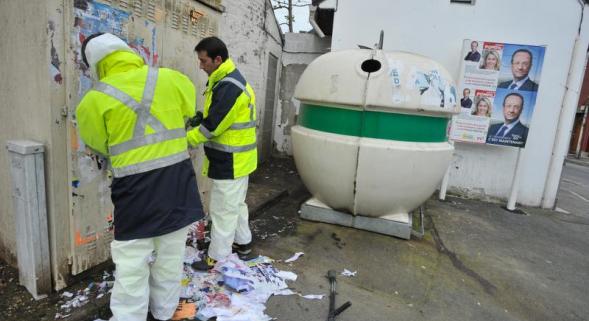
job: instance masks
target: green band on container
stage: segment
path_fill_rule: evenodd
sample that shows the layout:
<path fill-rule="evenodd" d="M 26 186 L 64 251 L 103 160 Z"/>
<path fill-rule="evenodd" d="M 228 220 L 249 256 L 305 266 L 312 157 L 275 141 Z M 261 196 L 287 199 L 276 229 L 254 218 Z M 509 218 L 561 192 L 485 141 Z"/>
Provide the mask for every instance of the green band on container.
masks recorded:
<path fill-rule="evenodd" d="M 363 111 L 308 104 L 301 104 L 298 124 L 304 127 L 321 131 L 344 135 L 362 137 L 413 142 L 447 142 L 447 132 L 448 118 L 412 115 L 371 111 Z"/>

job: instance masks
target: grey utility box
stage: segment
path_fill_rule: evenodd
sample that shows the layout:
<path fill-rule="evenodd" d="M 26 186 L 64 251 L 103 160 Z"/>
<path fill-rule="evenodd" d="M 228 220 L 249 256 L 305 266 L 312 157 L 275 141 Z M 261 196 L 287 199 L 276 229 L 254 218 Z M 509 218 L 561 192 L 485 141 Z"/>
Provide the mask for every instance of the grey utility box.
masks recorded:
<path fill-rule="evenodd" d="M 45 191 L 44 158 L 44 147 L 42 143 L 26 140 L 7 141 L 7 148 L 10 155 L 10 167 L 12 183 L 13 212 L 15 216 L 17 254 L 20 284 L 26 287 L 36 300 L 42 298 L 51 291 L 51 279 L 48 230 Z"/>

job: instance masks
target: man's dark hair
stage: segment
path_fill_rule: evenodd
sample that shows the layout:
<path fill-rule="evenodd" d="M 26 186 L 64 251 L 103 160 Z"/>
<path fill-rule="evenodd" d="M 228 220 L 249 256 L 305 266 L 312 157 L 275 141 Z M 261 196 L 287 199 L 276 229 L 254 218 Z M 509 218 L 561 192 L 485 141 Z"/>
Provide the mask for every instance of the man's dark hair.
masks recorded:
<path fill-rule="evenodd" d="M 524 103 L 524 99 L 522 95 L 518 93 L 514 92 L 507 94 L 504 98 L 503 102 L 503 106 L 505 106 L 506 99 L 511 96 L 516 96 L 520 98 L 522 103 L 522 111 L 523 109 Z"/>
<path fill-rule="evenodd" d="M 221 56 L 223 63 L 228 57 L 228 50 L 224 42 L 218 38 L 213 36 L 214 37 L 208 37 L 201 40 L 196 46 L 194 50 L 198 53 L 203 51 L 207 53 L 207 56 L 211 58 L 211 59 L 215 59 L 217 56 Z"/>
<path fill-rule="evenodd" d="M 87 37 L 84 41 L 81 47 L 81 51 L 82 59 L 84 63 L 87 67 L 90 67 L 86 57 L 85 50 L 87 45 L 91 39 L 95 38 L 104 34 L 105 33 L 96 33 Z"/>
<path fill-rule="evenodd" d="M 516 54 L 519 53 L 527 53 L 529 55 L 530 59 L 530 64 L 531 64 L 533 59 L 533 55 L 531 51 L 527 49 L 517 49 L 512 55 L 511 59 L 511 63 L 513 63 L 513 60 Z"/>

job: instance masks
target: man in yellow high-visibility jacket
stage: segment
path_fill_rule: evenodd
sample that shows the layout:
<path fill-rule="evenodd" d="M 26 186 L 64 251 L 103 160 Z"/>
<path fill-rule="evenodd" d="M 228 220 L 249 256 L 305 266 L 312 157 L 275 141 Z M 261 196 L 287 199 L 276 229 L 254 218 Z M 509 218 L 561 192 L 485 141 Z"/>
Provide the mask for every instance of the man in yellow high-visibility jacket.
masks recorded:
<path fill-rule="evenodd" d="M 145 321 L 149 310 L 155 319 L 166 320 L 171 318 L 179 302 L 186 239 L 189 225 L 202 218 L 203 213 L 196 182 L 195 173 L 188 154 L 185 127 L 185 119 L 195 115 L 195 87 L 185 75 L 171 69 L 150 67 L 122 40 L 111 34 L 94 34 L 84 41 L 82 48 L 82 56 L 91 73 L 99 80 L 93 88 L 85 94 L 76 111 L 79 133 L 86 146 L 109 159 L 113 176 L 111 196 L 114 206 L 114 240 L 111 244 L 112 259 L 116 265 L 116 278 L 111 298 L 110 307 L 113 314 L 111 321 Z M 150 264 L 150 258 L 155 251 L 155 261 Z"/>
<path fill-rule="evenodd" d="M 204 117 L 201 124 L 188 132 L 188 143 L 194 146 L 203 143 L 206 157 L 202 173 L 212 179 L 209 210 L 212 221 L 211 240 L 207 256 L 200 262 L 193 264 L 194 269 L 203 270 L 211 268 L 217 260 L 222 259 L 232 252 L 232 246 L 243 259 L 250 254 L 252 237 L 248 222 L 248 209 L 245 201 L 249 175 L 257 168 L 256 123 L 255 96 L 253 90 L 229 58 L 226 45 L 217 37 L 209 37 L 200 41 L 195 48 L 199 61 L 199 65 L 209 76 L 205 94 Z"/>

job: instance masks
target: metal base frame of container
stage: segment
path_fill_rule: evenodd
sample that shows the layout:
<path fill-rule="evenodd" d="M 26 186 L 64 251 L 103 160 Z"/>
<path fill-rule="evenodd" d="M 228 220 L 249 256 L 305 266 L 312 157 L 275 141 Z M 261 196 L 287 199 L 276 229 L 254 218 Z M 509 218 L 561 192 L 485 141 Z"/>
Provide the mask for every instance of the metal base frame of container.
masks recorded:
<path fill-rule="evenodd" d="M 370 217 L 358 215 L 353 215 L 335 210 L 331 208 L 314 198 L 311 198 L 302 204 L 300 211 L 300 217 L 307 220 L 339 225 L 378 233 L 392 236 L 404 239 L 410 239 L 412 232 L 412 215 L 406 214 L 401 215 L 406 216 L 406 220 L 402 221 L 375 217 Z"/>

